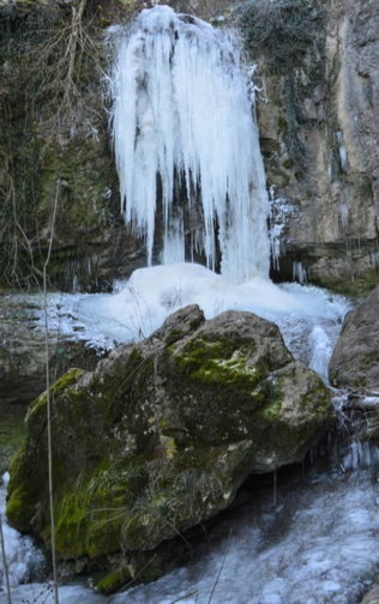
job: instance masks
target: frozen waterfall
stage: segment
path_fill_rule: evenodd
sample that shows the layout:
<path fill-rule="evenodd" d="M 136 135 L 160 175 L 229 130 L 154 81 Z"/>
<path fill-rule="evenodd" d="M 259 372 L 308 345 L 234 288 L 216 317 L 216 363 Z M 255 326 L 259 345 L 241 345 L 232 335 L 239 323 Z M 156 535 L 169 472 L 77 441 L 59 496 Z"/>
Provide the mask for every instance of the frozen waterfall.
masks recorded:
<path fill-rule="evenodd" d="M 214 270 L 221 255 L 221 274 L 236 282 L 241 282 L 258 275 L 267 277 L 269 269 L 269 245 L 267 231 L 268 198 L 257 130 L 252 111 L 252 89 L 240 65 L 240 52 L 232 35 L 217 31 L 208 24 L 189 15 L 177 14 L 166 5 L 142 11 L 129 28 L 115 28 L 112 33 L 116 49 L 116 57 L 111 80 L 113 99 L 112 121 L 116 163 L 120 182 L 122 211 L 133 232 L 146 240 L 148 266 L 153 263 L 153 249 L 156 244 L 162 249 L 160 263 L 166 264 L 204 259 L 208 268 Z"/>

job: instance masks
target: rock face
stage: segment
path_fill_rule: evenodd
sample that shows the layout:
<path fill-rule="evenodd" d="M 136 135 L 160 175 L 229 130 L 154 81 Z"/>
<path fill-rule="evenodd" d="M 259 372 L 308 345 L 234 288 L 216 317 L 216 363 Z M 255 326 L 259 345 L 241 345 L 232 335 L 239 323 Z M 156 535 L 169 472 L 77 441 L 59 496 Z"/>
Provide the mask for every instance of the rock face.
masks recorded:
<path fill-rule="evenodd" d="M 360 604 L 378 604 L 379 602 L 379 585 L 375 585 L 364 597 Z"/>
<path fill-rule="evenodd" d="M 368 296 L 355 310 L 347 315 L 339 338 L 330 362 L 329 371 L 331 383 L 336 386 L 351 388 L 355 390 L 368 390 L 379 391 L 379 351 L 378 347 L 379 337 L 379 285 Z"/>
<path fill-rule="evenodd" d="M 56 544 L 59 554 L 66 558 L 88 557 L 94 559 L 102 555 L 149 550 L 222 510 L 232 501 L 239 486 L 250 472 L 267 472 L 301 459 L 309 447 L 318 440 L 333 416 L 328 390 L 316 374 L 294 361 L 275 325 L 250 313 L 227 312 L 207 322 L 197 306 L 189 306 L 169 317 L 163 327 L 142 343 L 120 346 L 91 373 L 73 369 L 52 387 L 53 466 L 55 470 Z M 21 531 L 31 531 L 48 541 L 49 536 L 46 436 L 46 397 L 45 393 L 31 405 L 27 418 L 28 436 L 24 446 L 12 461 L 7 512 L 10 522 Z"/>
<path fill-rule="evenodd" d="M 280 262 L 273 272 L 280 279 L 292 279 L 292 262 L 301 261 L 309 280 L 328 286 L 342 286 L 354 279 L 357 290 L 367 282 L 379 283 L 377 249 L 379 205 L 378 170 L 379 111 L 379 93 L 377 73 L 379 66 L 379 6 L 376 0 L 341 0 L 324 2 L 296 0 L 253 1 L 245 2 L 240 24 L 244 31 L 252 57 L 258 64 L 262 92 L 259 96 L 258 119 L 268 181 L 274 188 L 274 220 L 279 216 L 284 224 Z"/>
<path fill-rule="evenodd" d="M 109 289 L 116 274 L 128 275 L 134 268 L 145 265 L 143 245 L 128 232 L 119 215 L 118 181 L 113 162 L 101 74 L 106 67 L 106 48 L 103 29 L 111 20 L 120 18 L 120 9 L 126 17 L 132 2 L 91 3 L 84 0 L 61 2 L 20 1 L 4 5 L 0 1 L 0 224 L 2 248 L 0 263 L 0 285 L 33 286 L 41 280 L 41 270 L 46 259 L 50 238 L 54 240 L 48 273 L 50 284 L 64 290 L 103 291 Z M 57 214 L 53 225 L 54 206 Z"/>

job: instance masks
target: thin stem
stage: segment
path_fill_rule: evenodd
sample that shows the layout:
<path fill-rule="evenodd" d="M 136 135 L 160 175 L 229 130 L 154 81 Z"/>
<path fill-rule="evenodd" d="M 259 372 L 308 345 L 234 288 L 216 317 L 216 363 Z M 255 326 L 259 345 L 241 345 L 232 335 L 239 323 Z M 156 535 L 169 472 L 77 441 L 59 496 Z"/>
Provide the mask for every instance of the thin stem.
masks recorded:
<path fill-rule="evenodd" d="M 212 588 L 208 602 L 208 604 L 211 604 L 214 594 L 220 578 L 221 574 L 223 570 L 226 558 L 226 556 L 225 554 L 222 560 L 222 563 L 220 567 L 215 581 Z"/>
<path fill-rule="evenodd" d="M 5 579 L 6 583 L 7 599 L 7 604 L 12 604 L 11 591 L 9 578 L 8 567 L 6 557 L 5 547 L 5 543 L 3 531 L 3 527 L 1 513 L 0 515 L 0 536 L 1 548 L 3 563 Z"/>
<path fill-rule="evenodd" d="M 50 386 L 49 348 L 48 314 L 47 311 L 47 270 L 50 260 L 54 235 L 54 230 L 61 182 L 58 178 L 56 188 L 50 238 L 47 256 L 43 269 L 44 314 L 45 332 L 46 377 L 47 407 L 47 426 L 48 448 L 48 481 L 51 536 L 52 563 L 53 571 L 54 597 L 56 604 L 59 604 L 55 544 L 55 530 L 54 509 L 53 486 L 52 444 L 51 423 L 51 409 Z"/>

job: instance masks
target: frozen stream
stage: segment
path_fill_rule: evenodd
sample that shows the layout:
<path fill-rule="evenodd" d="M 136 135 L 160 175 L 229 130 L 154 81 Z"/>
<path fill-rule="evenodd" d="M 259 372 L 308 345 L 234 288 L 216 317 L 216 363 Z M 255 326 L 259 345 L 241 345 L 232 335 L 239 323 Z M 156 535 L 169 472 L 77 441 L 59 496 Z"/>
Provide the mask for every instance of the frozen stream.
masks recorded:
<path fill-rule="evenodd" d="M 277 508 L 273 508 L 272 493 L 268 493 L 247 506 L 231 523 L 224 527 L 225 538 L 192 565 L 178 570 L 156 583 L 136 589 L 128 595 L 128 603 L 141 604 L 155 603 L 170 604 L 181 599 L 188 604 L 207 604 L 212 594 L 212 602 L 219 604 L 309 604 L 356 604 L 379 568 L 379 549 L 377 545 L 379 526 L 379 494 L 374 469 L 349 473 L 312 474 L 307 479 L 279 488 Z M 123 602 L 121 597 L 114 602 Z"/>
<path fill-rule="evenodd" d="M 333 470 L 329 473 L 319 473 L 315 470 L 305 479 L 293 479 L 285 486 L 279 486 L 276 508 L 273 504 L 272 493 L 266 489 L 251 502 L 233 514 L 233 519 L 225 519 L 218 528 L 208 546 L 202 553 L 197 552 L 193 563 L 177 570 L 156 582 L 110 598 L 101 597 L 79 586 L 68 586 L 60 588 L 61 600 L 70 604 L 108 602 L 114 604 L 173 604 L 180 601 L 190 604 L 206 604 L 211 601 L 218 604 L 356 604 L 377 574 L 379 567 L 379 550 L 377 543 L 379 532 L 379 495 L 376 472 L 379 466 L 347 472 Z M 46 600 L 46 585 L 21 586 L 14 593 L 13 602 L 53 602 L 50 595 Z M 40 593 L 44 593 L 44 599 L 31 599 Z M 6 604 L 5 596 L 0 596 L 0 602 Z"/>

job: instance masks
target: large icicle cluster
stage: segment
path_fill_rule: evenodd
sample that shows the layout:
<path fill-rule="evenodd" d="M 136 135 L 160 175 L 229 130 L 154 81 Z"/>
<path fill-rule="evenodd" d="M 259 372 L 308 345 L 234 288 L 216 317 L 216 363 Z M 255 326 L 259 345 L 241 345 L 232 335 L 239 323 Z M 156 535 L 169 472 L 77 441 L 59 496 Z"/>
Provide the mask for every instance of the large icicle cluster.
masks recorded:
<path fill-rule="evenodd" d="M 146 238 L 148 265 L 152 263 L 158 213 L 162 217 L 163 239 L 162 263 L 180 262 L 204 254 L 208 268 L 215 269 L 217 253 L 221 254 L 221 273 L 235 281 L 243 281 L 257 275 L 268 275 L 269 249 L 266 225 L 268 203 L 257 129 L 254 122 L 246 77 L 241 69 L 239 52 L 231 37 L 221 33 L 202 21 L 186 15 L 179 15 L 166 5 L 152 9 L 142 11 L 130 28 L 116 31 L 116 59 L 112 77 L 114 100 L 112 117 L 116 163 L 120 181 L 122 209 L 126 221 L 131 224 L 135 234 Z"/>

